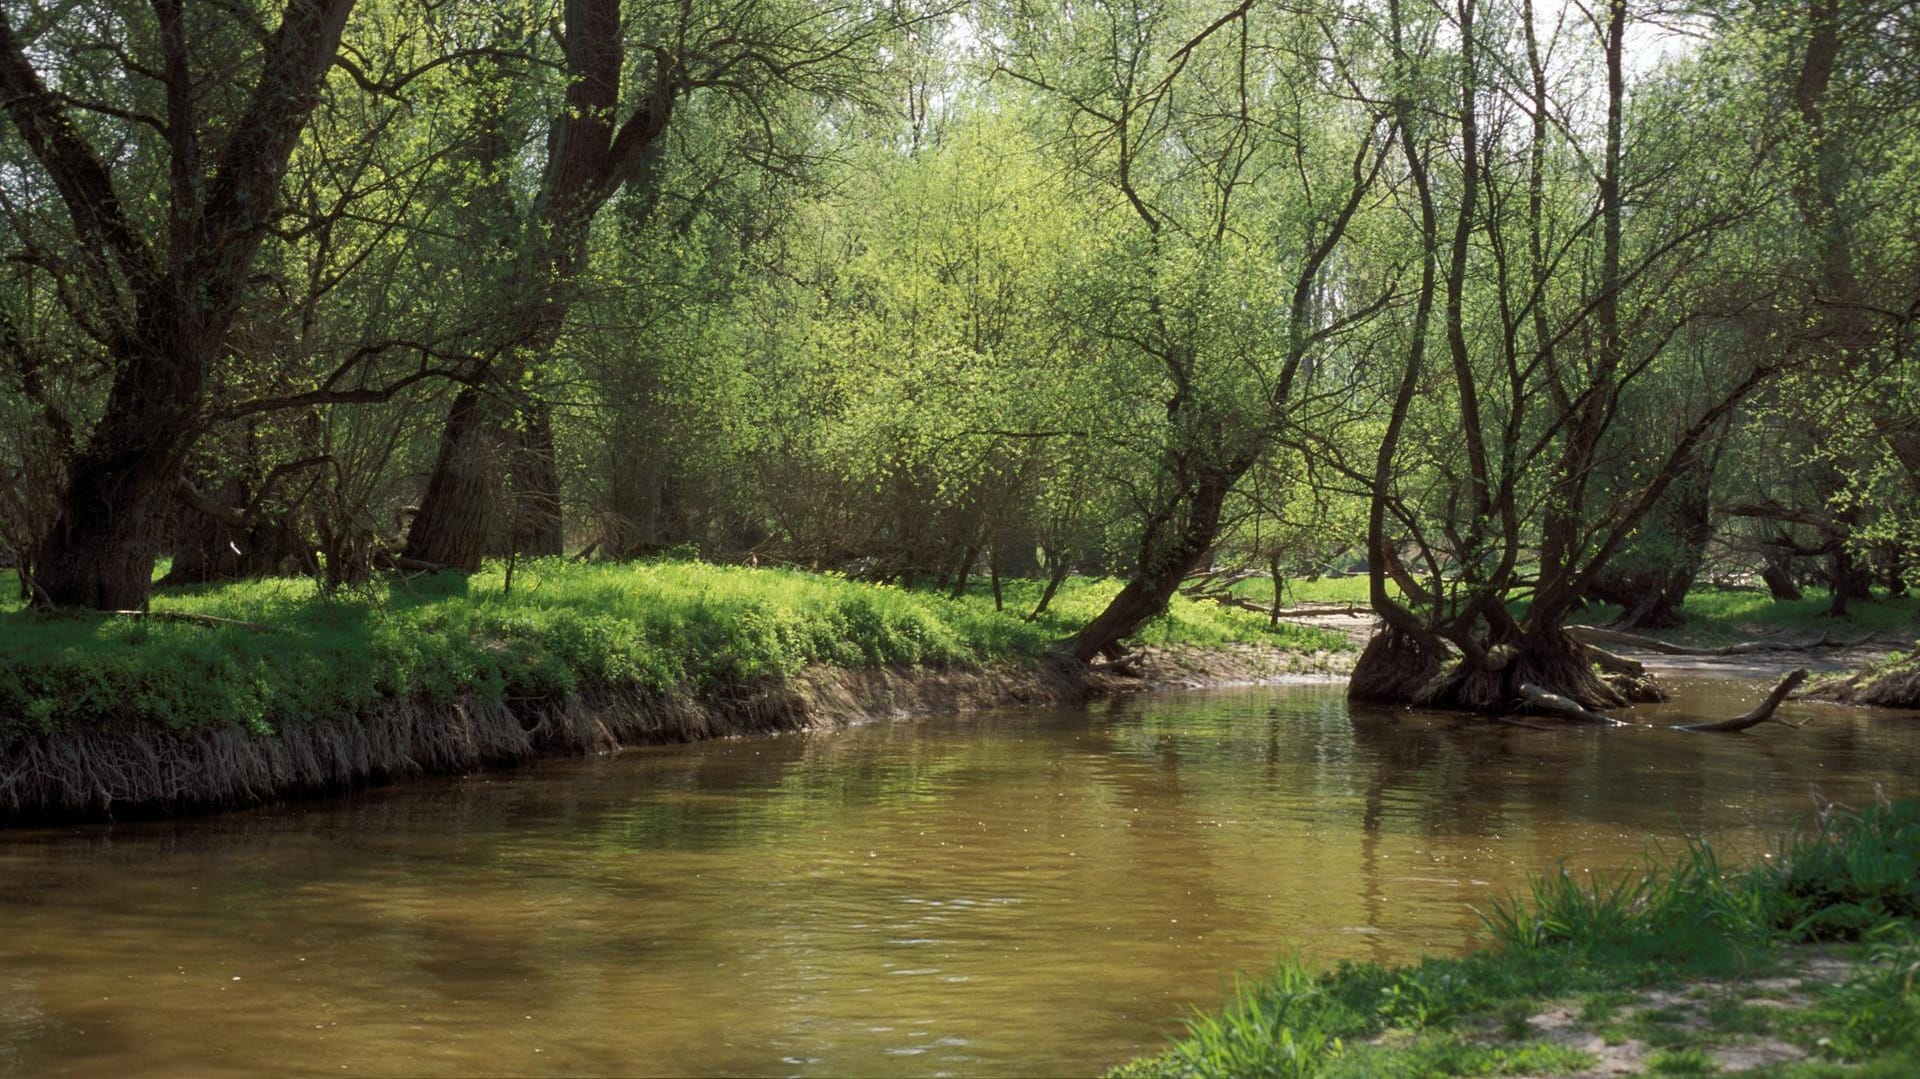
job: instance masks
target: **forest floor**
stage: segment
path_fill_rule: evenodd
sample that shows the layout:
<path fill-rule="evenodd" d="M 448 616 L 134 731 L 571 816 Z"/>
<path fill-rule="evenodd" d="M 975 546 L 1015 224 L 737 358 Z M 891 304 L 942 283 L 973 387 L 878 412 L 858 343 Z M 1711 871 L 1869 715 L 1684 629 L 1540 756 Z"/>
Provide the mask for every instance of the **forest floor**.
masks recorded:
<path fill-rule="evenodd" d="M 1221 1011 L 1193 1016 L 1186 1036 L 1162 1053 L 1123 1065 L 1112 1074 L 1123 1077 L 1531 1075 L 1581 1077 L 1736 1073 L 1779 1077 L 1920 1075 L 1920 803 L 1909 801 L 1850 811 L 1829 809 L 1812 827 L 1781 840 L 1778 856 L 1748 870 L 1726 871 L 1704 845 L 1635 877 L 1594 883 L 1563 873 L 1536 881 L 1531 895 L 1485 913 L 1496 946 L 1462 958 L 1435 958 L 1399 968 L 1347 965 L 1318 974 L 1289 963 L 1263 979 L 1247 982 Z"/>
<path fill-rule="evenodd" d="M 1181 598 L 1144 630 L 1138 653 L 1084 675 L 1053 664 L 1051 647 L 1097 613 L 1120 585 L 1114 581 L 1070 580 L 1038 618 L 1039 582 L 1006 581 L 1000 601 L 982 587 L 962 596 L 871 585 L 837 576 L 679 561 L 597 565 L 555 560 L 520 564 L 510 590 L 499 566 L 478 574 L 385 579 L 363 589 L 325 593 L 310 579 L 272 579 L 156 591 L 148 612 L 43 616 L 11 598 L 0 604 L 0 819 L 218 806 L 423 772 L 455 772 L 542 755 L 590 752 L 628 745 L 830 725 L 868 716 L 914 714 L 1157 688 L 1266 682 L 1345 670 L 1352 645 L 1343 635 Z"/>

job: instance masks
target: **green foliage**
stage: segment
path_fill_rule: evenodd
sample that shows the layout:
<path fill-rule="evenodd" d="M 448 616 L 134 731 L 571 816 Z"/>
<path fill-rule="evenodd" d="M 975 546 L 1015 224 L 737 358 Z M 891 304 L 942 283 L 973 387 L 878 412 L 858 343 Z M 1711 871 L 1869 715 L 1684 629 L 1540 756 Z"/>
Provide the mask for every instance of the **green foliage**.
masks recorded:
<path fill-rule="evenodd" d="M 0 745 L 11 727 L 43 729 L 120 719 L 181 729 L 238 726 L 269 733 L 281 717 L 350 714 L 384 698 L 553 697 L 589 687 L 700 688 L 793 673 L 807 666 L 938 666 L 1031 661 L 1106 601 L 1116 582 L 1070 581 L 1046 618 L 1023 621 L 1038 584 L 1009 585 L 1016 605 L 1001 614 L 983 594 L 956 599 L 795 571 L 725 567 L 696 562 L 591 565 L 555 560 L 522 562 L 509 595 L 498 566 L 466 580 L 449 574 L 331 597 L 303 578 L 260 580 L 159 593 L 152 609 L 266 625 L 273 631 L 146 618 L 47 617 L 15 608 L 0 614 Z M 1178 600 L 1147 636 L 1161 642 L 1207 645 L 1256 640 L 1298 649 L 1344 648 L 1340 639 L 1291 626 L 1272 633 L 1256 615 Z"/>

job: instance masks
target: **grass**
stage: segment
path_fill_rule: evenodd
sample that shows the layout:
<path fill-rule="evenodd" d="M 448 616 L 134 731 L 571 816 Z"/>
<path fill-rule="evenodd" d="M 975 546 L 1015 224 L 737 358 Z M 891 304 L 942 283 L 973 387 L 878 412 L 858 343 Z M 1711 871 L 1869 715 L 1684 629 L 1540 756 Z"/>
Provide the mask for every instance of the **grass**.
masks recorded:
<path fill-rule="evenodd" d="M 1687 620 L 1674 630 L 1655 632 L 1654 636 L 1712 644 L 1762 637 L 1784 631 L 1829 632 L 1840 638 L 1872 632 L 1920 634 L 1920 597 L 1891 598 L 1876 592 L 1877 599 L 1851 602 L 1848 617 L 1842 621 L 1826 617 L 1830 596 L 1824 588 L 1808 588 L 1801 600 L 1773 600 L 1765 591 L 1703 587 L 1691 590 L 1680 610 Z M 1618 606 L 1601 604 L 1589 608 L 1578 616 L 1579 621 L 1603 625 L 1621 616 Z"/>
<path fill-rule="evenodd" d="M 1284 583 L 1283 602 L 1288 606 L 1312 603 L 1337 604 L 1352 604 L 1365 609 L 1369 603 L 1369 577 L 1363 574 L 1311 579 L 1289 579 Z M 1257 603 L 1270 604 L 1273 594 L 1271 578 L 1255 577 L 1236 583 L 1231 590 L 1237 596 Z M 1397 598 L 1400 590 L 1389 582 L 1389 592 Z"/>
<path fill-rule="evenodd" d="M 140 618 L 48 617 L 24 610 L 9 590 L 0 611 L 0 748 L 25 731 L 125 720 L 182 730 L 240 728 L 271 733 L 280 718 L 347 716 L 388 698 L 435 702 L 551 697 L 594 685 L 647 690 L 735 684 L 824 664 L 848 667 L 973 665 L 1032 660 L 1097 612 L 1119 585 L 1110 581 L 1076 580 L 1063 588 L 1048 616 L 1024 622 L 1040 586 L 1011 581 L 1006 613 L 978 594 L 957 600 L 817 574 L 677 561 L 631 564 L 583 564 L 557 560 L 521 564 L 510 595 L 497 568 L 469 577 L 443 575 L 328 596 L 306 579 L 272 579 L 156 592 L 150 608 L 265 624 L 274 632 Z M 1305 651 L 1348 647 L 1336 636 L 1287 625 L 1271 631 L 1257 615 L 1178 599 L 1142 636 L 1150 642 L 1212 646 L 1252 640 Z"/>
<path fill-rule="evenodd" d="M 1829 594 L 1824 588 L 1809 587 L 1801 600 L 1775 601 L 1766 591 L 1700 586 L 1689 593 L 1681 609 L 1687 620 L 1681 626 L 1652 635 L 1705 644 L 1720 644 L 1787 631 L 1815 634 L 1828 630 L 1843 638 L 1851 633 L 1882 632 L 1920 634 L 1920 595 L 1892 599 L 1879 592 L 1876 599 L 1853 602 L 1846 620 L 1828 619 Z M 1286 581 L 1283 599 L 1289 605 L 1314 603 L 1368 605 L 1368 579 L 1365 574 Z M 1236 583 L 1233 594 L 1257 603 L 1270 603 L 1273 592 L 1271 580 L 1260 576 Z M 1575 615 L 1576 621 L 1605 625 L 1624 613 L 1616 605 L 1596 604 Z M 1400 591 L 1389 584 L 1396 597 Z"/>
<path fill-rule="evenodd" d="M 1401 969 L 1349 964 L 1317 975 L 1289 962 L 1264 978 L 1242 983 L 1225 1008 L 1190 1018 L 1186 1035 L 1162 1053 L 1123 1065 L 1111 1074 L 1124 1077 L 1556 1074 L 1594 1066 L 1588 1054 L 1542 1036 L 1527 1017 L 1555 1002 L 1610 1046 L 1635 1045 L 1641 1069 L 1656 1074 L 1704 1074 L 1720 1069 L 1712 1049 L 1778 1037 L 1804 1056 L 1777 1064 L 1772 1075 L 1811 1076 L 1864 1067 L 1862 1074 L 1920 1074 L 1920 940 L 1915 934 L 1920 888 L 1920 801 L 1877 805 L 1861 812 L 1830 810 L 1812 827 L 1784 838 L 1773 856 L 1757 868 L 1727 872 L 1704 843 L 1630 876 L 1589 886 L 1564 870 L 1535 880 L 1529 894 L 1485 913 L 1497 946 L 1460 958 L 1431 958 Z M 1738 979 L 1790 966 L 1793 948 L 1817 942 L 1853 961 L 1853 974 L 1837 984 L 1805 985 L 1790 1006 L 1761 1008 L 1728 996 Z M 1648 999 L 1649 990 L 1701 981 L 1700 993 Z"/>

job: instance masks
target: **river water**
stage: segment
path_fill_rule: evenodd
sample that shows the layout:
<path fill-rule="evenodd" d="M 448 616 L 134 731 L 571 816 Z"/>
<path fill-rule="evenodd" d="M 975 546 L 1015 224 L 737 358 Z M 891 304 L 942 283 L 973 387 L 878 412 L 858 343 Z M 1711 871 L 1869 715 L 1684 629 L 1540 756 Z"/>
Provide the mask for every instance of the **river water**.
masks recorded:
<path fill-rule="evenodd" d="M 1086 1075 L 1164 1043 L 1189 1007 L 1217 1005 L 1238 971 L 1257 973 L 1285 954 L 1318 964 L 1462 951 L 1485 938 L 1475 911 L 1563 859 L 1574 872 L 1621 870 L 1697 834 L 1746 859 L 1815 803 L 1920 794 L 1920 717 L 1792 704 L 1782 714 L 1814 723 L 1724 736 L 1644 729 L 1539 732 L 1405 713 L 1349 709 L 1336 685 L 1152 695 L 1074 709 L 1016 710 L 863 726 L 830 733 L 657 748 L 196 820 L 0 833 L 0 1075 L 507 1074 Z M 1756 678 L 1685 672 L 1675 704 L 1633 713 L 1656 724 L 1743 712 L 1766 686 Z"/>

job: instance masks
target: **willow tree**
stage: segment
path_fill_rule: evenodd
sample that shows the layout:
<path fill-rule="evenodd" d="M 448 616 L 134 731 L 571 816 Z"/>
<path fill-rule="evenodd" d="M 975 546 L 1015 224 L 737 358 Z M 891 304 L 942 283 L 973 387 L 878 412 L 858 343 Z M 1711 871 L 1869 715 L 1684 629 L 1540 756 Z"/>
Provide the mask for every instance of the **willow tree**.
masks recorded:
<path fill-rule="evenodd" d="M 177 0 L 156 0 L 150 5 L 98 3 L 0 11 L 0 105 L 35 172 L 23 181 L 64 211 L 63 237 L 33 237 L 28 250 L 55 277 L 66 314 L 99 363 L 109 388 L 88 434 L 74 436 L 56 516 L 32 559 L 33 586 L 44 603 L 114 609 L 144 605 L 157 550 L 160 513 L 174 494 L 213 369 L 245 300 L 254 259 L 275 217 L 281 180 L 335 58 L 354 0 L 289 0 L 269 27 L 250 8 L 190 8 Z"/>
<path fill-rule="evenodd" d="M 1063 292 L 1062 309 L 1099 347 L 1112 382 L 1135 401 L 1124 427 L 1102 433 L 1111 450 L 1133 453 L 1140 463 L 1126 486 L 1137 542 L 1127 582 L 1107 608 L 1061 647 L 1082 663 L 1111 650 L 1161 612 L 1182 579 L 1206 559 L 1220 532 L 1229 496 L 1289 422 L 1298 395 L 1343 339 L 1388 301 L 1390 269 L 1345 260 L 1344 241 L 1371 198 L 1391 141 L 1392 122 L 1363 86 L 1365 44 L 1353 41 L 1336 6 L 1272 7 L 1246 2 L 1222 15 L 1216 7 L 1175 2 L 1115 4 L 1043 14 L 1009 14 L 1002 20 L 997 72 L 1029 89 L 1055 120 L 1046 135 L 1102 222 L 1078 283 Z"/>
<path fill-rule="evenodd" d="M 1630 96 L 1627 45 L 1633 23 L 1625 0 L 1558 23 L 1525 0 L 1517 8 L 1455 0 L 1439 33 L 1430 14 L 1391 9 L 1409 196 L 1427 263 L 1385 434 L 1372 470 L 1370 599 L 1386 625 L 1361 658 L 1349 688 L 1355 698 L 1484 710 L 1509 708 L 1533 687 L 1600 708 L 1625 703 L 1632 690 L 1595 672 L 1598 656 L 1566 634 L 1567 617 L 1669 489 L 1688 472 L 1740 402 L 1795 357 L 1780 349 L 1721 348 L 1703 365 L 1673 344 L 1695 328 L 1738 317 L 1766 295 L 1749 289 L 1759 260 L 1754 246 L 1731 242 L 1770 196 L 1764 116 L 1737 70 L 1684 59 L 1649 73 Z M 1436 81 L 1451 88 L 1450 105 L 1436 112 L 1417 108 L 1416 88 Z M 1628 422 L 1656 411 L 1672 418 L 1659 426 Z"/>
<path fill-rule="evenodd" d="M 1790 123 L 1782 141 L 1788 197 L 1776 229 L 1776 258 L 1787 283 L 1780 306 L 1793 340 L 1809 357 L 1806 370 L 1771 394 L 1765 409 L 1775 444 L 1759 444 L 1730 512 L 1764 530 L 1770 554 L 1818 556 L 1826 561 L 1832 616 L 1846 616 L 1850 600 L 1867 598 L 1873 561 L 1890 588 L 1901 591 L 1920 560 L 1913 508 L 1920 499 L 1920 401 L 1916 400 L 1913 340 L 1920 313 L 1920 240 L 1913 211 L 1920 196 L 1920 147 L 1913 132 L 1920 123 L 1920 16 L 1910 4 L 1857 0 L 1770 0 L 1744 7 L 1733 27 L 1742 34 L 1748 61 L 1766 81 L 1769 105 Z"/>
<path fill-rule="evenodd" d="M 745 0 L 735 3 L 671 3 L 642 0 L 566 0 L 551 34 L 535 33 L 534 42 L 559 41 L 559 57 L 536 56 L 517 78 L 554 68 L 562 74 L 561 90 L 544 121 L 545 150 L 503 144 L 478 179 L 504 207 L 506 267 L 488 294 L 496 313 L 494 332 L 481 349 L 485 357 L 449 408 L 437 460 L 408 535 L 405 555 L 420 561 L 471 570 L 477 568 L 504 509 L 516 549 L 535 554 L 557 553 L 563 538 L 560 477 L 554 453 L 551 408 L 545 388 L 555 350 L 588 268 L 593 222 L 616 193 L 655 182 L 667 132 L 680 103 L 697 94 L 733 97 L 765 126 L 767 137 L 757 157 L 764 166 L 780 168 L 775 125 L 787 118 L 777 99 L 794 93 L 824 101 L 857 93 L 885 37 L 908 15 L 903 9 L 877 13 L 862 5 L 819 5 L 791 0 Z M 517 167 L 530 156 L 540 162 L 530 198 L 516 201 Z M 515 496 L 509 506 L 501 497 L 509 481 Z"/>

